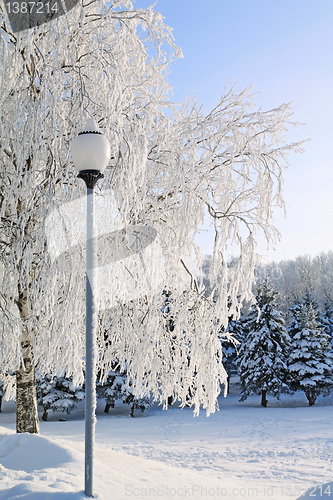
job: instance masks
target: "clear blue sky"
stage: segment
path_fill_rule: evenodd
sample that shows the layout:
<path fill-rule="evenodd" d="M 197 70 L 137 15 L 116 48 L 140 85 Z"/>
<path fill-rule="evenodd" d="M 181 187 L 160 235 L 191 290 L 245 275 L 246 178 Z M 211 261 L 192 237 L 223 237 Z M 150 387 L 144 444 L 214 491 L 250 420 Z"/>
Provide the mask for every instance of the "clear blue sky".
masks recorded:
<path fill-rule="evenodd" d="M 298 255 L 315 255 L 323 251 L 333 250 L 333 230 L 332 226 L 333 204 L 333 163 L 332 158 L 333 124 L 333 0 L 159 0 L 154 8 L 165 16 L 165 23 L 172 27 L 176 43 L 183 50 L 184 58 L 174 65 L 169 80 L 174 89 L 173 99 L 177 101 L 184 100 L 185 96 L 196 96 L 207 111 L 216 104 L 225 87 L 230 83 L 236 83 L 241 88 L 251 85 L 258 94 L 255 99 L 256 104 L 264 109 L 273 108 L 285 102 L 293 102 L 295 113 L 294 120 L 306 124 L 290 132 L 290 141 L 312 139 L 305 146 L 305 154 L 290 156 L 291 167 L 285 174 L 285 196 L 287 204 L 287 219 L 278 211 L 275 222 L 282 235 L 282 240 L 274 250 L 266 251 L 266 244 L 260 247 L 269 260 L 292 258 Z M 211 243 L 210 232 L 204 232 L 199 240 L 204 252 L 210 253 Z M 137 0 L 134 7 L 146 7 L 153 2 L 145 0 Z"/>

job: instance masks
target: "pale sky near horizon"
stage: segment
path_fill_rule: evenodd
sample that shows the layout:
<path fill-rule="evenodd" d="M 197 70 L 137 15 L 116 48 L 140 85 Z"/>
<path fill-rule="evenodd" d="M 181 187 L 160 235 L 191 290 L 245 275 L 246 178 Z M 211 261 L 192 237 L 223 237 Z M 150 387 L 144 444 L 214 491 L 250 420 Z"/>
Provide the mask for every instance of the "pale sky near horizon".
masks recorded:
<path fill-rule="evenodd" d="M 293 258 L 299 255 L 315 255 L 323 251 L 333 250 L 332 216 L 333 212 L 333 166 L 330 151 L 333 140 L 333 0 L 215 0 L 158 0 L 154 8 L 164 16 L 164 22 L 172 27 L 176 44 L 182 49 L 184 58 L 179 60 L 172 68 L 169 81 L 174 90 L 173 101 L 183 101 L 185 96 L 196 97 L 207 112 L 217 103 L 225 87 L 235 82 L 240 89 L 252 84 L 257 107 L 264 110 L 276 107 L 285 102 L 293 102 L 294 120 L 305 124 L 291 130 L 288 136 L 290 142 L 311 138 L 304 146 L 305 152 L 301 155 L 291 154 L 290 167 L 285 175 L 285 195 L 287 210 L 286 220 L 280 210 L 274 221 L 282 235 L 281 242 L 268 252 L 264 243 L 260 244 L 261 253 L 269 260 L 279 260 Z M 211 252 L 213 231 L 204 231 L 198 240 L 205 254 Z M 147 7 L 153 1 L 145 0 L 136 0 L 134 8 Z"/>

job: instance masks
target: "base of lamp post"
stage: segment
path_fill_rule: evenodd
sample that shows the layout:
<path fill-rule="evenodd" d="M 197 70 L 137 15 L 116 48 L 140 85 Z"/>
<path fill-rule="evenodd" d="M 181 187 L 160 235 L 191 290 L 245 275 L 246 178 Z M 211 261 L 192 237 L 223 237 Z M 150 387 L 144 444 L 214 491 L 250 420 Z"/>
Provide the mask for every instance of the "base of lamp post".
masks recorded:
<path fill-rule="evenodd" d="M 96 184 L 98 180 L 104 178 L 104 176 L 100 171 L 96 170 L 81 170 L 77 176 L 77 177 L 81 179 L 85 182 L 88 189 L 93 189 Z"/>

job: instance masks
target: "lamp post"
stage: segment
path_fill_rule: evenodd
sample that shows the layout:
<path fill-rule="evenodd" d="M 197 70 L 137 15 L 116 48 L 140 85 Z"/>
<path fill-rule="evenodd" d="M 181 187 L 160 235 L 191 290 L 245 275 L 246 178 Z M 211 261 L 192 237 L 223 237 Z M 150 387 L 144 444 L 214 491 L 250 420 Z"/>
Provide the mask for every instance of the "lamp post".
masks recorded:
<path fill-rule="evenodd" d="M 87 187 L 86 240 L 86 360 L 85 383 L 85 494 L 89 497 L 93 497 L 93 455 L 95 431 L 96 387 L 96 372 L 95 372 L 97 313 L 94 295 L 96 260 L 96 240 L 94 232 L 94 188 L 98 180 L 104 177 L 103 173 L 110 158 L 110 145 L 107 139 L 100 131 L 94 119 L 88 119 L 83 130 L 73 141 L 71 150 L 73 162 L 79 173 L 77 177 L 83 179 Z"/>

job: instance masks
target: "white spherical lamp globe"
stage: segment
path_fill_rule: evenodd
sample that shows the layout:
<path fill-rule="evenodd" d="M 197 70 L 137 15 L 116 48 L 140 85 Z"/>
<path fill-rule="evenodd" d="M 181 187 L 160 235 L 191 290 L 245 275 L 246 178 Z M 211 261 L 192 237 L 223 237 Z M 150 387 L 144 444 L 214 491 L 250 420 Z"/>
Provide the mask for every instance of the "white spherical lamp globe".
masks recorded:
<path fill-rule="evenodd" d="M 109 141 L 100 131 L 96 122 L 94 119 L 88 119 L 86 123 L 83 131 L 79 133 L 77 137 L 73 141 L 71 147 L 72 160 L 74 165 L 78 172 L 91 170 L 96 171 L 103 172 L 106 168 L 110 159 L 111 154 Z"/>

